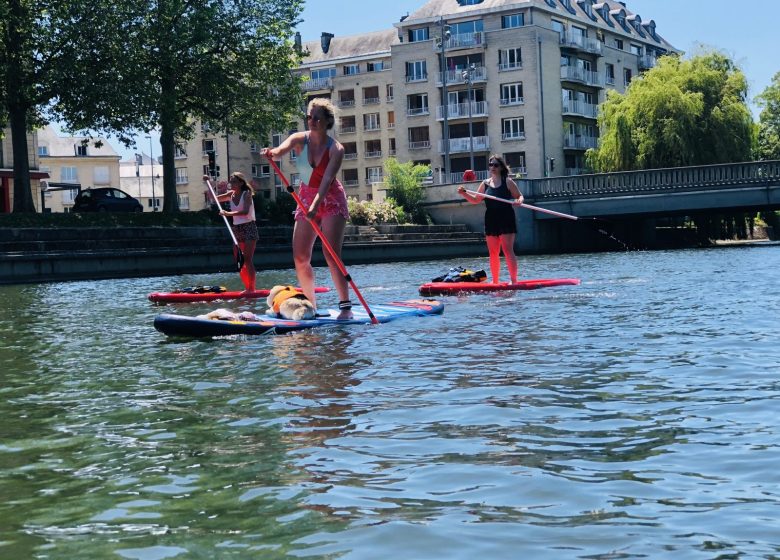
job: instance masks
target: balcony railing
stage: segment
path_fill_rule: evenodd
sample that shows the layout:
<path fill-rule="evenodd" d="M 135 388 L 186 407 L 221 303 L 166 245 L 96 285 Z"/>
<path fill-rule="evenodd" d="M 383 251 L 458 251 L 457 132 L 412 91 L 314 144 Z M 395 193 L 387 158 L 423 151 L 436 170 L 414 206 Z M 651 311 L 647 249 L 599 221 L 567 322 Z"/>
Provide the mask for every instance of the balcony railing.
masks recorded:
<path fill-rule="evenodd" d="M 364 98 L 363 101 L 363 105 L 366 105 L 377 104 L 381 103 L 381 98 L 377 97 L 370 97 L 368 98 Z"/>
<path fill-rule="evenodd" d="M 561 34 L 560 41 L 561 46 L 566 47 L 593 54 L 600 55 L 602 54 L 602 44 L 599 40 L 586 37 L 576 33 L 567 32 Z"/>
<path fill-rule="evenodd" d="M 346 100 L 339 100 L 338 103 L 338 107 L 343 108 L 354 107 L 355 105 L 355 99 L 350 99 Z"/>
<path fill-rule="evenodd" d="M 515 97 L 513 98 L 504 98 L 500 99 L 500 105 L 503 106 L 521 105 L 524 104 L 524 97 Z"/>
<path fill-rule="evenodd" d="M 472 139 L 473 141 L 473 151 L 488 151 L 490 143 L 488 136 L 476 136 L 472 138 L 455 138 L 449 140 L 449 153 L 458 153 L 469 152 L 472 147 Z M 444 153 L 445 141 L 440 139 L 439 144 L 439 152 Z"/>
<path fill-rule="evenodd" d="M 474 101 L 470 103 L 471 109 L 471 115 L 469 115 L 469 103 L 451 104 L 447 104 L 447 112 L 448 119 L 475 117 L 483 117 L 488 115 L 488 105 L 486 101 L 476 102 Z M 437 106 L 437 120 L 443 120 L 444 116 L 444 106 Z"/>
<path fill-rule="evenodd" d="M 466 83 L 466 76 L 464 76 L 464 70 L 449 70 L 445 72 L 441 72 L 437 73 L 437 81 L 436 85 L 439 87 L 443 85 L 443 80 L 446 75 L 447 85 L 457 85 Z M 483 82 L 487 80 L 487 69 L 483 66 L 477 66 L 473 72 L 471 72 L 471 79 L 472 83 Z"/>
<path fill-rule="evenodd" d="M 353 152 L 349 153 L 345 153 L 343 159 L 346 160 L 354 160 L 358 158 L 358 153 L 356 152 Z"/>
<path fill-rule="evenodd" d="M 382 157 L 382 152 L 383 151 L 380 150 L 376 151 L 370 151 L 365 153 L 365 158 L 378 158 Z"/>
<path fill-rule="evenodd" d="M 483 32 L 472 32 L 470 33 L 463 33 L 451 36 L 444 44 L 444 48 L 448 50 L 450 49 L 471 48 L 485 45 L 485 36 Z M 438 49 L 435 40 L 434 42 L 434 49 Z"/>
<path fill-rule="evenodd" d="M 502 72 L 522 69 L 522 61 L 518 61 L 516 62 L 502 62 L 498 64 L 498 70 Z"/>
<path fill-rule="evenodd" d="M 656 66 L 657 62 L 657 58 L 653 55 L 639 55 L 638 58 L 638 67 L 643 70 L 651 69 Z"/>
<path fill-rule="evenodd" d="M 426 107 L 414 108 L 407 108 L 407 113 L 406 111 L 407 116 L 417 116 L 428 115 L 429 113 L 429 109 L 426 105 Z"/>
<path fill-rule="evenodd" d="M 343 184 L 344 187 L 354 187 L 359 186 L 359 180 L 355 179 L 351 179 L 349 180 L 344 180 L 342 184 Z"/>
<path fill-rule="evenodd" d="M 418 82 L 427 81 L 428 77 L 426 72 L 425 74 L 420 74 L 406 75 L 405 79 L 407 83 Z"/>
<path fill-rule="evenodd" d="M 338 131 L 341 134 L 345 134 L 354 133 L 356 132 L 356 128 L 353 124 L 353 126 L 344 126 L 340 127 Z"/>
<path fill-rule="evenodd" d="M 564 149 L 577 149 L 586 150 L 592 148 L 596 148 L 599 140 L 595 137 L 575 135 L 573 134 L 566 134 L 564 137 Z"/>
<path fill-rule="evenodd" d="M 588 118 L 598 118 L 598 105 L 593 104 L 578 100 L 564 100 L 562 110 L 564 115 L 573 115 L 582 116 Z"/>
<path fill-rule="evenodd" d="M 432 146 L 429 140 L 424 141 L 417 141 L 409 142 L 409 150 L 415 150 L 428 149 Z"/>
<path fill-rule="evenodd" d="M 308 80 L 303 83 L 303 89 L 306 91 L 330 89 L 332 88 L 332 78 L 320 78 L 316 79 L 312 79 Z"/>
<path fill-rule="evenodd" d="M 366 131 L 377 131 L 381 129 L 381 127 L 379 123 L 368 123 L 370 124 L 365 124 L 363 130 Z"/>
<path fill-rule="evenodd" d="M 525 131 L 514 131 L 512 132 L 506 132 L 502 133 L 502 141 L 525 140 Z"/>
<path fill-rule="evenodd" d="M 603 87 L 603 81 L 600 75 L 596 72 L 586 70 L 576 66 L 562 66 L 560 70 L 562 80 L 581 82 L 587 85 L 597 87 Z"/>
<path fill-rule="evenodd" d="M 395 129 L 395 123 L 393 122 L 391 122 L 387 124 L 387 128 L 391 130 L 394 129 Z"/>

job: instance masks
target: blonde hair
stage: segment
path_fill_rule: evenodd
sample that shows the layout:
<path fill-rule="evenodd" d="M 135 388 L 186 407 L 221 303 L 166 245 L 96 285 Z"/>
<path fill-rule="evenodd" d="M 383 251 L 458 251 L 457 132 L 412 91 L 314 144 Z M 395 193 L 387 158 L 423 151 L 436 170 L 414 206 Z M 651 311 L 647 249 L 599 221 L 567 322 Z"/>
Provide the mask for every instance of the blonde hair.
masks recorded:
<path fill-rule="evenodd" d="M 234 179 L 238 179 L 241 183 L 241 191 L 249 190 L 252 195 L 254 194 L 254 190 L 250 184 L 247 181 L 244 175 L 240 172 L 235 172 L 230 175 L 228 182 L 229 183 Z"/>
<path fill-rule="evenodd" d="M 314 98 L 309 102 L 308 109 L 310 114 L 313 108 L 319 108 L 327 121 L 327 128 L 328 130 L 332 129 L 335 123 L 336 108 L 331 101 L 325 98 Z"/>

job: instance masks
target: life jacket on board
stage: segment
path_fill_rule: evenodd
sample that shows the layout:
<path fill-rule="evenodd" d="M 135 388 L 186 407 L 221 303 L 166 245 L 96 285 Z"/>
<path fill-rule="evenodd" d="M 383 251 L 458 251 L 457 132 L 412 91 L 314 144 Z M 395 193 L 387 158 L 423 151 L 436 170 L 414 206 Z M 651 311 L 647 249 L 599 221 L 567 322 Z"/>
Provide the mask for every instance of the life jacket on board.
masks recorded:
<path fill-rule="evenodd" d="M 279 314 L 282 303 L 288 299 L 292 298 L 307 299 L 305 295 L 292 286 L 286 286 L 276 294 L 272 301 L 272 309 L 274 313 Z"/>
<path fill-rule="evenodd" d="M 454 267 L 446 274 L 432 279 L 433 282 L 446 282 L 450 283 L 455 282 L 483 282 L 487 280 L 487 273 L 483 270 L 474 271 L 461 267 Z"/>

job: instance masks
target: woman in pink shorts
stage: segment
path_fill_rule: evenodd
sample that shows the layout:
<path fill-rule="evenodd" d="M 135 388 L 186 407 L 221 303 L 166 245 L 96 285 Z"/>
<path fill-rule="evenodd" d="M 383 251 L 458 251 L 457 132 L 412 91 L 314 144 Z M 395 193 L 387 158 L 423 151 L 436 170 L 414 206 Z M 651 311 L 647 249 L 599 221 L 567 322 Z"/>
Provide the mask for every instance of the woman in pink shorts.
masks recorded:
<path fill-rule="evenodd" d="M 329 100 L 315 97 L 309 104 L 306 116 L 308 131 L 293 133 L 277 148 L 265 148 L 261 153 L 276 160 L 292 150 L 297 154 L 296 166 L 301 178 L 299 196 L 308 210 L 296 209 L 293 236 L 293 253 L 298 281 L 305 295 L 316 306 L 313 269 L 311 263 L 313 247 L 316 240 L 316 233 L 309 220 L 316 222 L 340 259 L 346 225 L 349 219 L 346 194 L 336 176 L 343 160 L 344 147 L 326 133 L 335 124 L 335 108 Z M 340 318 L 352 318 L 348 282 L 329 253 L 325 250 L 324 255 L 339 297 Z"/>

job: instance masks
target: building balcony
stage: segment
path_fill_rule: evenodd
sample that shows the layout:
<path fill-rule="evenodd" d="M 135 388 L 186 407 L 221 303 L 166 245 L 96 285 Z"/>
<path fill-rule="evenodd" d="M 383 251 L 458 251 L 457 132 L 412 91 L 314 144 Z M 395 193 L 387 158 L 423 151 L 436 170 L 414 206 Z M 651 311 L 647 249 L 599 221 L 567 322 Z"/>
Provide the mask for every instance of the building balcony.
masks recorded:
<path fill-rule="evenodd" d="M 486 101 L 476 102 L 470 102 L 472 103 L 448 104 L 447 107 L 447 115 L 448 119 L 452 119 L 484 117 L 488 116 L 488 105 Z M 437 120 L 443 120 L 445 106 L 437 106 Z"/>
<path fill-rule="evenodd" d="M 647 70 L 652 68 L 657 65 L 657 58 L 653 55 L 638 55 L 638 68 L 641 70 Z"/>
<path fill-rule="evenodd" d="M 525 131 L 514 131 L 512 132 L 506 132 L 502 133 L 502 141 L 510 141 L 525 140 Z"/>
<path fill-rule="evenodd" d="M 339 108 L 350 108 L 355 106 L 355 101 L 354 99 L 351 99 L 347 100 L 339 100 L 337 104 Z"/>
<path fill-rule="evenodd" d="M 355 187 L 359 186 L 359 180 L 355 179 L 350 179 L 352 180 L 344 180 L 342 184 L 345 187 Z"/>
<path fill-rule="evenodd" d="M 466 70 L 461 69 L 459 70 L 449 70 L 445 72 L 438 72 L 436 82 L 437 87 L 441 87 L 446 76 L 447 85 L 459 85 L 466 84 L 468 77 L 463 75 Z M 473 72 L 471 72 L 471 78 L 472 84 L 476 83 L 487 82 L 487 69 L 483 66 L 477 66 Z"/>
<path fill-rule="evenodd" d="M 344 156 L 343 160 L 354 160 L 358 158 L 358 154 L 357 152 L 354 152 L 350 153 L 345 153 Z"/>
<path fill-rule="evenodd" d="M 568 134 L 564 136 L 564 149 L 586 150 L 592 148 L 596 148 L 599 140 L 595 137 L 575 135 L 573 134 Z"/>
<path fill-rule="evenodd" d="M 561 66 L 560 71 L 562 81 L 569 81 L 576 82 L 595 87 L 602 87 L 604 86 L 602 78 L 597 72 L 588 71 L 576 66 Z"/>
<path fill-rule="evenodd" d="M 430 115 L 429 109 L 426 105 L 426 107 L 414 108 L 407 108 L 406 114 L 411 117 L 413 116 L 417 116 Z"/>
<path fill-rule="evenodd" d="M 515 106 L 524 104 L 524 97 L 515 97 L 513 98 L 504 98 L 500 99 L 500 106 L 504 107 L 505 106 Z"/>
<path fill-rule="evenodd" d="M 427 81 L 428 77 L 426 72 L 426 74 L 419 74 L 409 75 L 405 76 L 405 79 L 406 83 L 410 83 L 423 82 Z"/>
<path fill-rule="evenodd" d="M 355 133 L 356 131 L 356 127 L 354 126 L 343 126 L 338 129 L 339 134 L 346 134 Z"/>
<path fill-rule="evenodd" d="M 366 152 L 364 157 L 367 159 L 372 158 L 381 158 L 382 156 L 382 152 L 383 151 L 380 150 L 376 151 L 372 151 Z"/>
<path fill-rule="evenodd" d="M 387 124 L 387 128 L 390 130 L 396 129 L 395 128 L 395 122 L 391 122 Z"/>
<path fill-rule="evenodd" d="M 488 136 L 476 136 L 471 138 L 470 137 L 449 139 L 449 154 L 458 153 L 470 152 L 473 144 L 473 150 L 476 152 L 481 152 L 489 150 L 489 146 L 490 144 Z M 445 153 L 445 140 L 439 140 L 439 153 Z"/>
<path fill-rule="evenodd" d="M 364 125 L 364 129 L 363 127 L 364 132 L 370 132 L 379 131 L 381 130 L 381 126 L 377 123 L 374 123 L 370 124 Z"/>
<path fill-rule="evenodd" d="M 522 65 L 522 61 L 518 61 L 516 62 L 502 62 L 498 64 L 498 68 L 499 72 L 504 72 L 516 70 L 521 70 L 523 66 Z"/>
<path fill-rule="evenodd" d="M 482 47 L 486 46 L 486 37 L 484 32 L 473 32 L 469 33 L 464 33 L 453 35 L 443 43 L 445 50 L 465 49 L 468 48 Z M 440 47 L 434 41 L 434 49 L 438 51 Z"/>
<path fill-rule="evenodd" d="M 592 104 L 577 100 L 565 100 L 563 102 L 562 109 L 563 115 L 572 115 L 595 119 L 598 117 L 598 105 Z"/>
<path fill-rule="evenodd" d="M 319 78 L 317 79 L 311 79 L 304 82 L 302 86 L 305 91 L 311 91 L 332 89 L 332 78 Z"/>
<path fill-rule="evenodd" d="M 561 47 L 577 51 L 584 52 L 601 56 L 603 47 L 602 42 L 596 39 L 585 37 L 578 33 L 565 32 L 560 35 L 560 43 Z"/>
<path fill-rule="evenodd" d="M 410 141 L 408 145 L 409 150 L 417 150 L 430 149 L 431 145 L 430 140 L 426 140 L 422 141 Z"/>
<path fill-rule="evenodd" d="M 364 98 L 363 101 L 363 105 L 380 104 L 381 102 L 381 98 L 377 97 L 373 97 L 369 98 Z"/>

